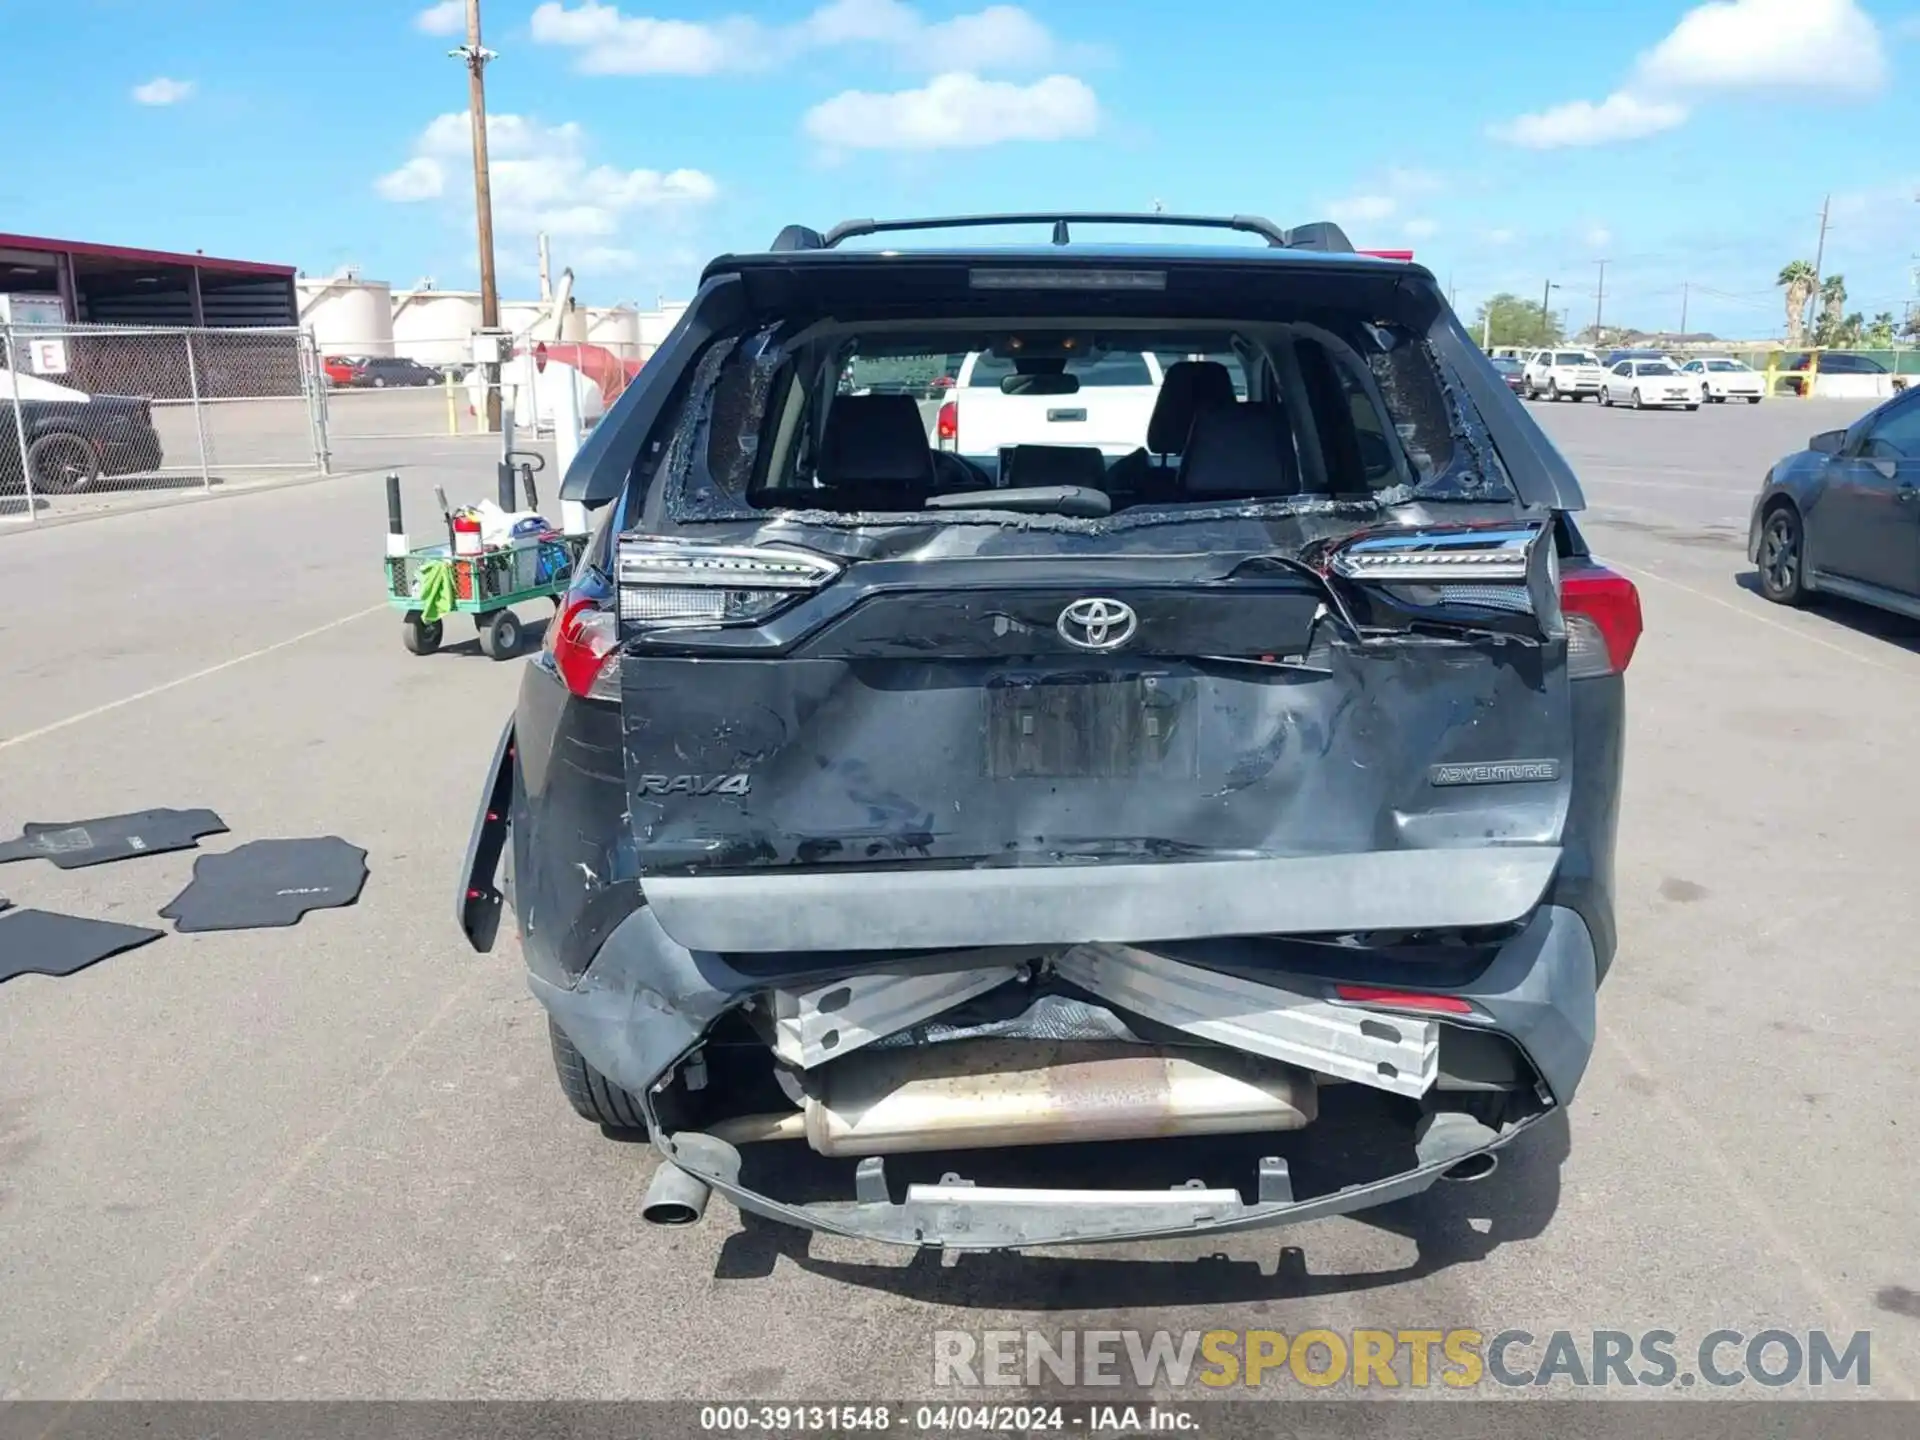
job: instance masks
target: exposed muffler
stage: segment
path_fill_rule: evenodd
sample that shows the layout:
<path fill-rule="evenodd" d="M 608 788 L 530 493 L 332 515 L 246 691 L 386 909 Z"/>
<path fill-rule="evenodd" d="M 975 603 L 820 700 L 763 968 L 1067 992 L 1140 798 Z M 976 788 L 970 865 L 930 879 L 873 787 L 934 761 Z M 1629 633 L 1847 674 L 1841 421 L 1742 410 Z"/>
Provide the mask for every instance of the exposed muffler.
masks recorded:
<path fill-rule="evenodd" d="M 987 1039 L 862 1052 L 807 1072 L 803 1109 L 785 1114 L 737 1117 L 709 1127 L 709 1134 L 734 1144 L 803 1137 L 816 1152 L 835 1157 L 1194 1135 L 1268 1132 L 1302 1128 L 1317 1116 L 1317 1091 L 1311 1074 L 1273 1060 L 1226 1049 Z"/>
<path fill-rule="evenodd" d="M 710 1187 L 669 1162 L 662 1161 L 656 1171 L 643 1202 L 642 1217 L 647 1223 L 662 1226 L 684 1226 L 697 1222 L 702 1216 L 710 1195 Z"/>

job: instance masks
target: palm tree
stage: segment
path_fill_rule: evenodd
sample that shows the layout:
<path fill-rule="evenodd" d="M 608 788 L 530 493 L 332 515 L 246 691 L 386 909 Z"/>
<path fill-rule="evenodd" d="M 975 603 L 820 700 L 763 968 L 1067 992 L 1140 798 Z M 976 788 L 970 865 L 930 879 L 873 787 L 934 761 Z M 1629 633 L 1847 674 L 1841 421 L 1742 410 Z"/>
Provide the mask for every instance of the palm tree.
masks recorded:
<path fill-rule="evenodd" d="M 1794 260 L 1784 266 L 1777 277 L 1776 284 L 1785 288 L 1785 302 L 1787 325 L 1786 345 L 1790 348 L 1798 348 L 1803 342 L 1807 306 L 1815 287 L 1815 273 L 1811 264 L 1804 260 Z"/>

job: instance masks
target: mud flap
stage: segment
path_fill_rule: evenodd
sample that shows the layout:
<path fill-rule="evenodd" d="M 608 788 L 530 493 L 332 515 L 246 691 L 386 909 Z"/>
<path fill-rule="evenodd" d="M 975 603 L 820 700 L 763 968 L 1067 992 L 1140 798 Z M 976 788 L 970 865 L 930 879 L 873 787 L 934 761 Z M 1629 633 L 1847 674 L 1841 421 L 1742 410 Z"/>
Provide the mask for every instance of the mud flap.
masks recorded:
<path fill-rule="evenodd" d="M 476 953 L 490 953 L 496 938 L 506 898 L 496 882 L 509 831 L 509 809 L 512 791 L 512 767 L 516 756 L 513 721 L 509 721 L 503 730 L 488 771 L 481 804 L 468 841 L 456 905 L 456 922 Z"/>

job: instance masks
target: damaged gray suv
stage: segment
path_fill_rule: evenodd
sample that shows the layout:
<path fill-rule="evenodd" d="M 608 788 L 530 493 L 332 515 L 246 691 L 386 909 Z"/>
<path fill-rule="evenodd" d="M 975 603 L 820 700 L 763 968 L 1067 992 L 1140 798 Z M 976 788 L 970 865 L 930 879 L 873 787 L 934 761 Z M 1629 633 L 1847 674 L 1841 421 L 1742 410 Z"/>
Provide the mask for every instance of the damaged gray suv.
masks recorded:
<path fill-rule="evenodd" d="M 562 487 L 596 514 L 593 539 L 489 767 L 457 902 L 466 937 L 486 951 L 510 907 L 568 1101 L 587 1120 L 647 1136 L 660 1157 L 642 1213 L 659 1224 L 697 1220 L 712 1192 L 772 1221 L 905 1245 L 989 1249 L 1242 1230 L 1352 1211 L 1495 1170 L 1497 1152 L 1572 1099 L 1594 1045 L 1596 993 L 1615 951 L 1613 864 L 1623 745 L 1623 679 L 1642 627 L 1636 590 L 1586 551 L 1578 482 L 1418 265 L 1357 254 L 1335 226 L 1202 217 L 1047 214 L 788 228 L 768 252 L 714 260 L 679 327 L 589 438 Z M 942 363 L 991 356 L 995 446 L 969 450 L 964 413 L 908 393 L 862 392 L 853 369 Z M 1050 244 L 901 248 L 897 232 L 987 226 L 1051 226 Z M 1104 376 L 1158 375 L 1151 402 L 1122 412 Z M 1241 233 L 1236 244 L 1166 244 L 1170 226 Z M 1087 240 L 1115 225 L 1154 227 L 1153 246 Z M 1137 445 L 1111 442 L 1131 412 Z"/>

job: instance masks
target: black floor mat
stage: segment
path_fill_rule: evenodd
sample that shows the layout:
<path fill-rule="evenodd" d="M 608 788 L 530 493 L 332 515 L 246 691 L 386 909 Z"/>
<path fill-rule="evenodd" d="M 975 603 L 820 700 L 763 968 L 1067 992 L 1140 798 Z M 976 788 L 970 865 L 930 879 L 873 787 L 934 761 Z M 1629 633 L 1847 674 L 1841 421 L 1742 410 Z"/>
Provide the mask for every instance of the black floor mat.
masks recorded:
<path fill-rule="evenodd" d="M 0 843 L 0 863 L 44 857 L 65 871 L 150 854 L 193 848 L 200 836 L 226 833 L 227 827 L 218 815 L 209 810 L 154 810 L 73 822 L 25 824 L 21 837 Z"/>
<path fill-rule="evenodd" d="M 352 905 L 367 879 L 366 851 L 337 837 L 253 841 L 226 853 L 204 855 L 195 862 L 192 882 L 158 914 L 174 920 L 180 932 L 280 927 L 295 925 L 308 910 Z"/>
<path fill-rule="evenodd" d="M 59 977 L 70 975 L 98 961 L 161 938 L 161 931 L 29 909 L 0 912 L 0 983 L 27 972 Z"/>

